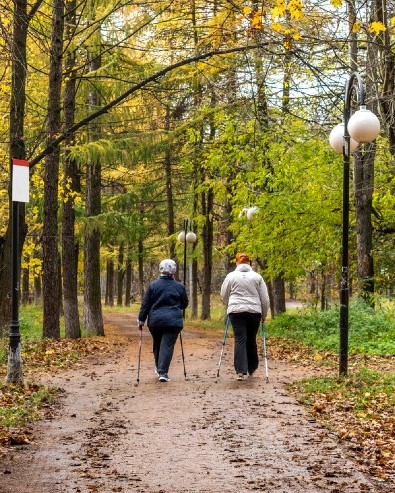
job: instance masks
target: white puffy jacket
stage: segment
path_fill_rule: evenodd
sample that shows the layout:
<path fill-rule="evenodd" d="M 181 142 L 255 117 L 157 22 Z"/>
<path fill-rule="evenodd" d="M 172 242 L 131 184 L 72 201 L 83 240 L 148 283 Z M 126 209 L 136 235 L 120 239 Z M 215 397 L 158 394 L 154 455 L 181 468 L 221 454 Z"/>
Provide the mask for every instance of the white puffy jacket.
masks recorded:
<path fill-rule="evenodd" d="M 227 275 L 221 287 L 221 298 L 227 306 L 227 314 L 243 312 L 258 313 L 262 313 L 262 319 L 266 318 L 269 307 L 269 299 L 267 287 L 261 275 L 252 270 L 250 264 L 239 264 L 234 271 Z"/>

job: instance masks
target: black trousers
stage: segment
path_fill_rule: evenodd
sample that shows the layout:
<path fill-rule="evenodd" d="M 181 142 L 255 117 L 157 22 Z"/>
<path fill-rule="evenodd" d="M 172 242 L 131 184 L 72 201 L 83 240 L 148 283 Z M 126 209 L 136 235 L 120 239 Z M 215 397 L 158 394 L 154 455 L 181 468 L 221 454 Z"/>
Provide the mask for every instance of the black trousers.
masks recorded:
<path fill-rule="evenodd" d="M 245 312 L 239 313 L 232 313 L 228 315 L 233 329 L 235 341 L 234 352 L 234 367 L 237 373 L 252 374 L 258 369 L 259 361 L 256 337 L 258 332 L 261 319 L 261 314 Z"/>
<path fill-rule="evenodd" d="M 182 328 L 172 327 L 161 327 L 159 328 L 149 328 L 151 334 L 153 338 L 153 351 L 156 367 L 159 374 L 168 373 L 171 361 L 173 356 L 175 343 Z"/>

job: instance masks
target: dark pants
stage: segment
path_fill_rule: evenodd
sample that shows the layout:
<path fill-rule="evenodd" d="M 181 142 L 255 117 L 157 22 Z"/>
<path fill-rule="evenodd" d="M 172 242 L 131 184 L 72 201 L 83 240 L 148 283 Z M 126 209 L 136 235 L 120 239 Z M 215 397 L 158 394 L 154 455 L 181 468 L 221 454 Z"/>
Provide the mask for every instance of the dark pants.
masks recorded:
<path fill-rule="evenodd" d="M 261 314 L 245 312 L 233 313 L 229 314 L 229 318 L 232 325 L 235 340 L 234 355 L 234 367 L 237 373 L 249 374 L 253 374 L 258 367 L 259 362 L 256 338 L 260 323 L 261 318 Z"/>
<path fill-rule="evenodd" d="M 151 334 L 153 338 L 153 351 L 157 370 L 159 374 L 168 373 L 168 372 L 173 355 L 175 343 L 182 328 L 172 327 L 162 327 L 160 328 L 149 328 Z"/>

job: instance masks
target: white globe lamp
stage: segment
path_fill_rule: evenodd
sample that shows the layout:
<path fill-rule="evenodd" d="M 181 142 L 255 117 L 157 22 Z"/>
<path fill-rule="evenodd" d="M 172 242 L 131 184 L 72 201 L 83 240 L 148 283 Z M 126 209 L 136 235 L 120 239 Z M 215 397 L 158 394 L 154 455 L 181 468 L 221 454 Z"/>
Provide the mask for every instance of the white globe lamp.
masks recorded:
<path fill-rule="evenodd" d="M 252 221 L 255 217 L 259 209 L 257 206 L 252 206 L 254 207 L 249 207 L 246 212 L 247 219 L 250 221 Z"/>
<path fill-rule="evenodd" d="M 191 231 L 186 234 L 186 241 L 189 243 L 195 243 L 197 238 L 195 233 Z"/>
<path fill-rule="evenodd" d="M 183 231 L 179 233 L 178 236 L 178 241 L 182 243 L 185 243 L 185 232 Z"/>
<path fill-rule="evenodd" d="M 342 154 L 343 150 L 344 130 L 344 122 L 341 122 L 333 128 L 330 134 L 329 139 L 330 144 L 336 153 Z M 350 152 L 354 152 L 358 146 L 359 142 L 350 137 Z"/>
<path fill-rule="evenodd" d="M 366 108 L 366 106 L 361 106 L 359 110 L 354 113 L 350 118 L 348 124 L 348 130 L 351 137 L 358 142 L 362 143 L 366 143 L 371 142 L 375 140 L 379 134 L 380 130 L 380 124 L 379 120 L 376 115 Z"/>

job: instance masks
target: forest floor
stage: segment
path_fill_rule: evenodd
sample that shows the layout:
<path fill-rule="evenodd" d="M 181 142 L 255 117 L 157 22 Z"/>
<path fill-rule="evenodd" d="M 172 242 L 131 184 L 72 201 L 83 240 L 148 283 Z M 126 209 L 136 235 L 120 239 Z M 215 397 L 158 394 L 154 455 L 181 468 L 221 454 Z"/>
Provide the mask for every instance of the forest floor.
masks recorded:
<path fill-rule="evenodd" d="M 187 377 L 184 377 L 180 346 L 178 342 L 170 370 L 171 382 L 160 383 L 154 373 L 151 340 L 148 330 L 144 328 L 141 358 L 140 384 L 136 384 L 139 340 L 135 316 L 119 313 L 106 314 L 106 339 L 112 341 L 111 349 L 97 352 L 66 369 L 33 375 L 37 382 L 61 387 L 61 398 L 46 418 L 29 426 L 25 443 L 5 447 L 0 453 L 0 493 L 140 492 L 145 493 L 240 493 L 254 491 L 273 493 L 316 493 L 320 492 L 355 493 L 381 493 L 393 490 L 365 475 L 348 450 L 338 440 L 334 434 L 320 426 L 308 412 L 287 392 L 287 384 L 308 376 L 316 376 L 319 370 L 305 367 L 293 362 L 281 362 L 269 358 L 269 382 L 266 384 L 264 364 L 253 376 L 243 381 L 237 381 L 232 367 L 233 339 L 229 338 L 225 347 L 220 376 L 215 376 L 223 339 L 206 333 L 183 329 L 183 340 Z"/>

